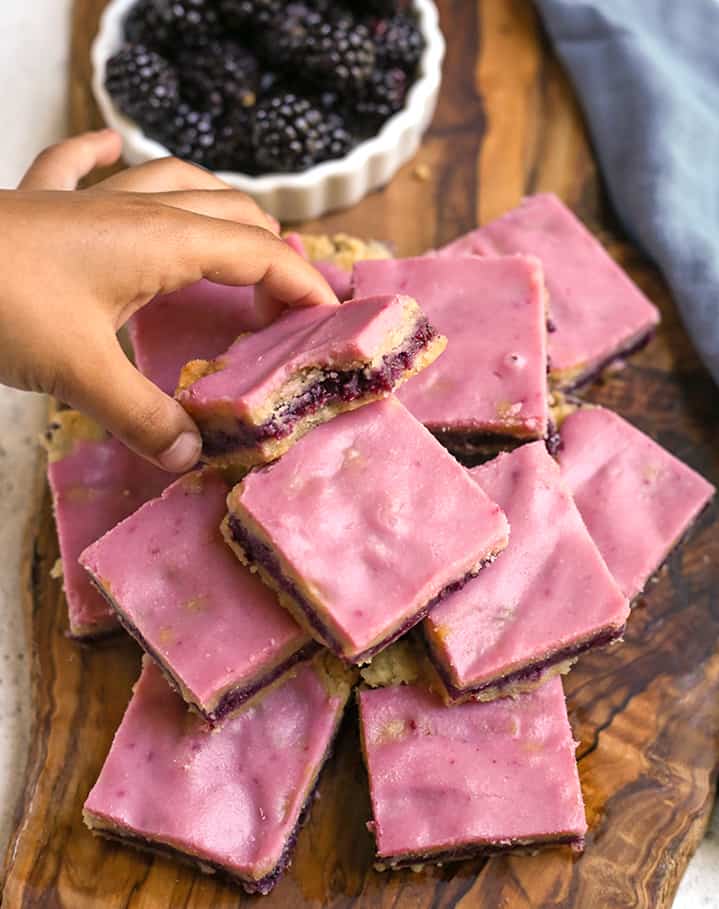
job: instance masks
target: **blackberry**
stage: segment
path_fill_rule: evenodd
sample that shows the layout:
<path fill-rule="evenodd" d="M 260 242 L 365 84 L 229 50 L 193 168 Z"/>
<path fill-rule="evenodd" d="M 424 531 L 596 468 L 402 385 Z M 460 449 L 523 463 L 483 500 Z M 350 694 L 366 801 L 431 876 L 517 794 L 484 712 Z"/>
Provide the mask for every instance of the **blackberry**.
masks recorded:
<path fill-rule="evenodd" d="M 219 32 L 219 19 L 213 0 L 141 0 L 130 11 L 125 21 L 124 27 L 127 40 L 133 43 L 144 43 L 154 48 L 162 49 L 166 54 L 173 55 L 182 47 L 198 47 L 208 44 Z"/>
<path fill-rule="evenodd" d="M 214 150 L 212 154 L 212 167 L 221 170 L 230 170 L 251 173 L 255 172 L 252 142 L 253 136 L 254 108 L 237 107 L 229 112 L 220 122 L 216 131 L 216 140 Z"/>
<path fill-rule="evenodd" d="M 355 142 L 338 115 L 326 114 L 308 100 L 288 92 L 262 102 L 256 108 L 253 135 L 253 143 L 256 163 L 261 172 L 300 172 L 322 161 L 344 156 Z"/>
<path fill-rule="evenodd" d="M 361 97 L 356 102 L 355 109 L 361 133 L 366 136 L 373 135 L 383 123 L 404 106 L 408 85 L 407 75 L 402 69 L 394 68 L 389 70 L 375 70 Z"/>
<path fill-rule="evenodd" d="M 375 51 L 378 67 L 386 69 L 393 67 L 400 67 L 407 73 L 413 72 L 417 65 L 425 46 L 424 38 L 417 22 L 411 15 L 399 14 L 390 19 L 379 20 L 374 24 L 373 33 Z"/>
<path fill-rule="evenodd" d="M 196 110 L 183 102 L 177 106 L 173 116 L 158 131 L 157 136 L 173 154 L 180 158 L 209 167 L 213 166 L 213 159 L 215 140 L 215 121 L 210 113 Z"/>
<path fill-rule="evenodd" d="M 266 36 L 266 51 L 268 58 L 278 66 L 292 70 L 299 66 L 312 81 L 330 84 L 339 91 L 359 88 L 370 78 L 375 64 L 375 50 L 369 30 L 364 24 L 357 22 L 350 14 L 336 15 L 329 19 L 314 10 L 305 8 L 303 14 L 285 17 L 277 23 L 277 28 Z"/>
<path fill-rule="evenodd" d="M 285 4 L 282 0 L 220 0 L 220 12 L 227 26 L 233 29 L 243 29 L 247 27 L 264 28 L 270 25 L 283 11 Z"/>
<path fill-rule="evenodd" d="M 183 96 L 198 109 L 208 111 L 216 117 L 237 106 L 248 107 L 255 105 L 259 78 L 257 57 L 237 42 L 228 39 L 212 42 L 204 48 L 183 50 L 177 58 Z"/>
<path fill-rule="evenodd" d="M 154 49 L 161 48 L 168 44 L 168 34 L 161 21 L 159 13 L 154 0 L 141 0 L 131 7 L 124 20 L 124 36 L 126 41 L 131 44 L 140 44 Z"/>
<path fill-rule="evenodd" d="M 396 14 L 404 4 L 401 0 L 350 0 L 349 5 L 355 10 L 358 15 L 382 17 L 387 17 Z"/>
<path fill-rule="evenodd" d="M 172 113 L 179 101 L 179 88 L 176 70 L 170 63 L 157 53 L 141 45 L 126 45 L 109 59 L 106 66 L 105 87 L 121 111 L 144 127 L 151 127 L 166 120 Z"/>

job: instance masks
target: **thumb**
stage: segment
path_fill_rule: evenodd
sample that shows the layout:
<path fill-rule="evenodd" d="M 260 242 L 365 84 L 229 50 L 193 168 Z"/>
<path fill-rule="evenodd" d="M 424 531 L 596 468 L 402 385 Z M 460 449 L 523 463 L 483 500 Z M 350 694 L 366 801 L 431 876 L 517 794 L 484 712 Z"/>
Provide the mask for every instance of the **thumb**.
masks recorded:
<path fill-rule="evenodd" d="M 202 444 L 196 425 L 180 405 L 137 371 L 122 350 L 116 338 L 112 336 L 109 342 L 93 355 L 83 357 L 81 366 L 65 371 L 58 397 L 90 416 L 134 451 L 166 470 L 177 473 L 191 469 L 199 460 Z"/>

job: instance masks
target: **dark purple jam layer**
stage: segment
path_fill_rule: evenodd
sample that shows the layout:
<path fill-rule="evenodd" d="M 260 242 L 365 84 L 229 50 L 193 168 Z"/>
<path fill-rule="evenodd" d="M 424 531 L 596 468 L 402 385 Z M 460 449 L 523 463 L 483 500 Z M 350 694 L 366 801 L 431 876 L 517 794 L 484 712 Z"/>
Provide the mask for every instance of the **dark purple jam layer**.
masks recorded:
<path fill-rule="evenodd" d="M 328 647 L 344 662 L 356 665 L 370 661 L 376 654 L 398 639 L 427 616 L 431 610 L 448 595 L 459 590 L 480 571 L 482 567 L 494 560 L 494 556 L 481 562 L 477 568 L 444 588 L 416 613 L 408 617 L 384 639 L 362 652 L 348 657 L 343 651 L 342 645 L 322 621 L 313 607 L 293 581 L 285 575 L 275 554 L 269 546 L 248 533 L 246 529 L 234 515 L 230 514 L 228 521 L 233 540 L 241 547 L 249 561 L 263 568 L 279 588 L 292 598 L 305 617 L 308 624 L 326 642 Z"/>
<path fill-rule="evenodd" d="M 520 438 L 507 434 L 497 434 L 470 432 L 432 430 L 433 435 L 457 458 L 465 462 L 465 466 L 475 466 L 488 460 L 505 451 L 511 451 L 523 444 L 538 440 L 530 438 Z M 556 425 L 550 418 L 544 440 L 550 454 L 555 455 L 561 449 L 561 439 Z"/>
<path fill-rule="evenodd" d="M 207 859 L 194 856 L 165 843 L 158 842 L 133 834 L 107 830 L 102 828 L 93 828 L 94 831 L 109 840 L 200 868 L 211 868 L 220 876 L 234 883 L 240 884 L 247 893 L 252 894 L 266 895 L 272 890 L 291 863 L 299 832 L 308 822 L 311 809 L 318 792 L 321 772 L 332 755 L 332 744 L 326 753 L 314 784 L 301 809 L 298 820 L 286 841 L 279 859 L 273 870 L 262 878 L 255 880 L 240 877 L 224 866 Z"/>
<path fill-rule="evenodd" d="M 555 386 L 563 391 L 574 391 L 599 378 L 602 373 L 611 365 L 630 356 L 646 347 L 655 335 L 655 328 L 651 328 L 636 340 L 614 352 L 581 374 L 568 380 L 565 385 L 559 378 Z"/>
<path fill-rule="evenodd" d="M 300 395 L 282 405 L 267 422 L 259 426 L 253 426 L 239 420 L 232 432 L 208 429 L 202 429 L 204 452 L 210 456 L 218 456 L 240 449 L 253 447 L 264 441 L 283 438 L 289 435 L 301 420 L 315 413 L 328 404 L 336 402 L 350 403 L 368 395 L 390 393 L 407 370 L 411 369 L 420 351 L 424 350 L 438 334 L 425 318 L 417 323 L 414 333 L 401 348 L 385 355 L 380 366 L 372 370 L 361 368 L 344 371 L 327 371 L 322 379 L 308 388 Z"/>
<path fill-rule="evenodd" d="M 562 442 L 558 427 L 554 421 L 549 417 L 548 424 L 547 433 L 545 437 L 545 443 L 548 453 L 553 456 L 556 456 L 562 446 Z"/>
<path fill-rule="evenodd" d="M 421 864 L 429 864 L 446 863 L 480 857 L 495 855 L 512 851 L 530 851 L 544 847 L 548 847 L 560 845 L 570 845 L 575 851 L 582 851 L 584 847 L 584 837 L 567 835 L 544 839 L 538 838 L 532 842 L 514 841 L 494 843 L 469 844 L 446 850 L 390 857 L 378 856 L 378 862 L 389 867 L 393 870 L 405 868 Z"/>
<path fill-rule="evenodd" d="M 208 711 L 194 701 L 191 705 L 209 724 L 214 726 L 252 697 L 275 681 L 295 665 L 314 656 L 321 647 L 317 642 L 311 641 L 272 668 L 266 674 L 247 685 L 233 688 L 223 696 L 214 710 Z M 158 664 L 171 687 L 182 697 L 182 688 L 180 682 L 169 665 L 165 662 L 160 654 L 153 648 L 105 589 L 91 576 L 94 585 L 115 612 L 122 626 L 137 642 L 142 649 Z"/>
<path fill-rule="evenodd" d="M 603 630 L 589 640 L 566 647 L 541 660 L 530 663 L 510 674 L 484 682 L 480 685 L 464 688 L 457 687 L 453 682 L 441 658 L 436 654 L 428 637 L 425 637 L 429 657 L 444 685 L 451 700 L 461 700 L 470 695 L 475 695 L 487 690 L 496 688 L 500 691 L 520 683 L 532 683 L 540 681 L 545 671 L 558 664 L 578 656 L 592 649 L 605 646 L 620 639 L 624 633 L 625 625 L 618 629 L 612 628 Z"/>

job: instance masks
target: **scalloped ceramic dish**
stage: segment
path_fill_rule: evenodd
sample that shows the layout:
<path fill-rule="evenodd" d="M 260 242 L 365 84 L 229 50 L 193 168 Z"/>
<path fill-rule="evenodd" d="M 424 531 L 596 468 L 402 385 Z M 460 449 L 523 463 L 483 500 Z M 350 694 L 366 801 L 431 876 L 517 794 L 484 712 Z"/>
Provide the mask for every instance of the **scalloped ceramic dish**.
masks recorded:
<path fill-rule="evenodd" d="M 322 163 L 300 174 L 273 174 L 254 177 L 235 172 L 220 172 L 219 176 L 232 186 L 253 196 L 261 207 L 283 222 L 315 218 L 328 211 L 353 205 L 369 192 L 386 184 L 401 166 L 415 154 L 434 113 L 439 93 L 445 44 L 439 25 L 436 7 L 431 0 L 413 0 L 426 44 L 418 69 L 418 76 L 409 91 L 405 108 L 386 121 L 377 136 L 361 143 L 343 158 Z M 122 26 L 125 15 L 136 0 L 112 0 L 105 10 L 92 48 L 93 92 L 106 123 L 122 135 L 124 160 L 133 165 L 169 155 L 168 149 L 143 133 L 140 127 L 117 109 L 104 86 L 106 62 L 122 43 Z"/>

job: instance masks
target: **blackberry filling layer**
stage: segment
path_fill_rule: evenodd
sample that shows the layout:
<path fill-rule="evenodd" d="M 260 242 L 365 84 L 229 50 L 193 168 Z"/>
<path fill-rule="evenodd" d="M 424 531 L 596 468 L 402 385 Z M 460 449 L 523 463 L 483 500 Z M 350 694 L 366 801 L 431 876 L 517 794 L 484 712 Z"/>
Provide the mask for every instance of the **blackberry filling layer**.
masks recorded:
<path fill-rule="evenodd" d="M 538 848 L 545 846 L 569 845 L 580 853 L 584 847 L 584 837 L 567 835 L 544 839 L 526 840 L 519 839 L 498 843 L 487 843 L 469 844 L 451 849 L 447 849 L 434 852 L 425 852 L 391 857 L 382 857 L 377 864 L 378 868 L 396 870 L 420 865 L 424 863 L 439 864 L 464 860 L 477 857 L 491 856 L 524 849 L 533 852 Z"/>
<path fill-rule="evenodd" d="M 278 588 L 290 597 L 304 616 L 309 627 L 315 631 L 338 657 L 346 662 L 341 643 L 321 619 L 294 581 L 284 574 L 277 558 L 271 548 L 249 533 L 236 517 L 228 515 L 228 525 L 232 538 L 242 549 L 250 562 L 263 568 Z M 432 609 L 447 596 L 461 589 L 486 565 L 494 561 L 494 556 L 481 562 L 477 568 L 456 581 L 448 585 L 424 605 L 421 610 L 408 617 L 386 637 L 361 653 L 352 658 L 352 664 L 359 664 L 370 661 L 376 654 L 398 639 L 427 616 Z"/>
<path fill-rule="evenodd" d="M 417 323 L 415 330 L 401 348 L 385 355 L 377 368 L 361 367 L 345 371 L 328 371 L 322 379 L 304 390 L 301 394 L 286 403 L 274 413 L 271 419 L 262 425 L 255 427 L 238 420 L 232 432 L 207 428 L 203 430 L 204 452 L 211 457 L 250 447 L 267 440 L 284 438 L 290 435 L 300 421 L 333 402 L 350 403 L 366 396 L 389 394 L 404 372 L 412 368 L 419 352 L 425 349 L 437 336 L 437 332 L 425 318 Z"/>

